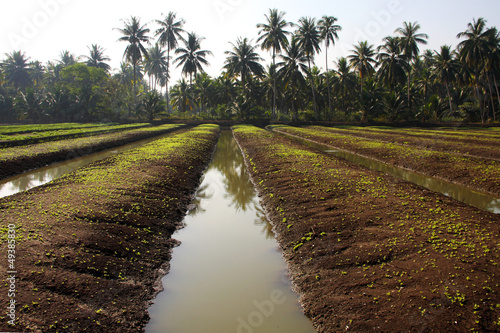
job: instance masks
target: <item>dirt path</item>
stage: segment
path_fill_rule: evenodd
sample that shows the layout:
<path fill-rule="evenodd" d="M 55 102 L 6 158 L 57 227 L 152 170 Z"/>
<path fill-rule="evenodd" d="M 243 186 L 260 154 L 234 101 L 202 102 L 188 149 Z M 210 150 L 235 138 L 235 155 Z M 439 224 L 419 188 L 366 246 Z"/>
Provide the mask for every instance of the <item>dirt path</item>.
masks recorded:
<path fill-rule="evenodd" d="M 445 332 L 498 331 L 500 326 L 500 270 L 498 266 L 500 251 L 500 216 L 478 210 L 433 192 L 315 151 L 276 134 L 252 127 L 236 127 L 233 132 L 244 152 L 248 166 L 275 231 L 306 312 L 319 332 Z"/>
<path fill-rule="evenodd" d="M 159 290 L 161 277 L 167 272 L 171 249 L 177 243 L 169 237 L 179 227 L 202 174 L 212 155 L 218 136 L 218 127 L 202 126 L 189 130 L 183 130 L 134 150 L 90 165 L 42 187 L 0 200 L 0 219 L 2 223 L 0 252 L 2 256 L 0 270 L 0 303 L 5 308 L 10 300 L 16 300 L 15 317 L 16 326 L 10 326 L 3 308 L 0 317 L 0 331 L 59 332 L 141 332 L 148 320 L 147 307 Z M 15 232 L 15 295 L 8 296 L 7 269 L 7 242 L 10 232 L 9 224 Z"/>

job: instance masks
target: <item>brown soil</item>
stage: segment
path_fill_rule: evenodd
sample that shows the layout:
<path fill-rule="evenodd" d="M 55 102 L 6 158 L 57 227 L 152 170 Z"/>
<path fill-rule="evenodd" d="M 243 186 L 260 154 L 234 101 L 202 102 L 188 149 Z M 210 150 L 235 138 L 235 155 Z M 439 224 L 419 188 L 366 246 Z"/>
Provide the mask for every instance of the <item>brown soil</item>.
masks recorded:
<path fill-rule="evenodd" d="M 164 131 L 151 132 L 147 131 L 126 133 L 127 132 L 98 135 L 84 139 L 88 141 L 76 146 L 72 143 L 83 139 L 71 139 L 67 140 L 67 147 L 61 149 L 56 151 L 50 151 L 43 153 L 44 146 L 53 144 L 50 142 L 31 145 L 37 153 L 30 155 L 19 154 L 16 158 L 1 161 L 0 166 L 0 179 L 7 178 L 33 169 L 40 168 L 53 163 L 64 161 L 88 155 L 130 143 L 169 133 L 182 128 L 182 127 L 171 128 Z M 9 149 L 17 149 L 15 148 L 6 148 Z"/>
<path fill-rule="evenodd" d="M 173 134 L 172 138 L 176 140 L 185 132 L 191 135 L 190 142 L 169 153 L 164 153 L 161 146 L 151 150 L 160 157 L 150 160 L 141 160 L 126 166 L 126 173 L 109 175 L 114 179 L 104 179 L 89 186 L 84 177 L 91 177 L 99 170 L 112 170 L 120 161 L 120 155 L 96 163 L 47 185 L 0 200 L 0 217 L 3 227 L 10 223 L 17 225 L 18 242 L 16 250 L 16 326 L 9 326 L 4 309 L 0 315 L 0 331 L 59 332 L 142 332 L 148 320 L 147 308 L 161 287 L 160 280 L 167 272 L 172 248 L 178 244 L 170 236 L 179 227 L 196 188 L 213 152 L 218 136 L 216 129 L 196 135 L 190 130 Z M 4 256 L 0 270 L 2 284 L 0 288 L 0 304 L 5 307 L 8 301 L 6 287 L 7 267 Z M 1 231 L 0 253 L 7 254 L 5 229 Z"/>
<path fill-rule="evenodd" d="M 476 209 L 434 192 L 320 153 L 276 134 L 260 130 L 249 133 L 235 129 L 235 135 L 244 152 L 247 164 L 273 226 L 307 316 L 311 318 L 318 332 L 468 332 L 472 331 L 499 332 L 500 322 L 500 271 L 499 265 L 500 241 L 500 216 Z"/>

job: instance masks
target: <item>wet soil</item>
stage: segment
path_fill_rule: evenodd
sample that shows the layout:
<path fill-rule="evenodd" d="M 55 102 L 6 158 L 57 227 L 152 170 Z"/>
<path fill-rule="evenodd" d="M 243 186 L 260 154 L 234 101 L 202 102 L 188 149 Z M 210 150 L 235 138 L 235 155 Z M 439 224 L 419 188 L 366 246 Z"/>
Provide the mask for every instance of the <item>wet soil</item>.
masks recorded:
<path fill-rule="evenodd" d="M 235 137 L 242 148 L 250 171 L 289 267 L 295 287 L 301 296 L 306 315 L 311 318 L 318 332 L 498 332 L 500 325 L 500 271 L 499 265 L 500 246 L 500 216 L 471 207 L 431 191 L 313 150 L 279 135 L 262 130 L 242 131 L 235 129 Z"/>
<path fill-rule="evenodd" d="M 113 174 L 114 180 L 104 179 L 89 185 L 82 175 L 91 178 L 94 170 L 111 170 L 120 160 L 119 156 L 94 163 L 76 172 L 41 187 L 0 200 L 0 215 L 3 227 L 15 223 L 18 239 L 16 250 L 16 326 L 9 325 L 3 309 L 0 315 L 0 331 L 11 332 L 142 332 L 149 318 L 146 310 L 155 296 L 161 289 L 160 279 L 168 272 L 172 248 L 178 244 L 170 236 L 181 224 L 203 172 L 212 156 L 218 135 L 218 129 L 192 135 L 196 137 L 180 148 L 150 160 L 140 158 L 137 162 L 127 165 L 125 174 Z M 0 296 L 1 304 L 7 304 L 6 277 L 6 258 L 2 258 Z M 5 230 L 1 231 L 0 253 L 6 254 Z M 183 130 L 171 135 L 173 139 L 180 140 L 178 136 L 191 130 Z"/>

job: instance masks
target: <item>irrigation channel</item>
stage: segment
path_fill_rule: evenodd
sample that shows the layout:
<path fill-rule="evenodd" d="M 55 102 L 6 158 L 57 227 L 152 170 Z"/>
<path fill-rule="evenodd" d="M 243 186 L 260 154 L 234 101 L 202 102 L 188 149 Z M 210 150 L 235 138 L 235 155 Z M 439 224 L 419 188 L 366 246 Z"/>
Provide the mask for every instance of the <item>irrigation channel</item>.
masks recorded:
<path fill-rule="evenodd" d="M 215 153 L 184 222 L 185 227 L 174 234 L 174 238 L 181 241 L 181 245 L 174 250 L 169 272 L 162 281 L 165 290 L 158 295 L 149 311 L 151 319 L 146 329 L 146 333 L 198 333 L 256 333 L 293 332 L 302 333 L 315 332 L 311 322 L 304 315 L 286 274 L 286 265 L 280 253 L 270 225 L 266 219 L 246 170 L 242 154 L 230 131 L 223 131 Z"/>
<path fill-rule="evenodd" d="M 315 149 L 355 163 L 376 171 L 380 171 L 395 177 L 424 187 L 443 194 L 454 199 L 487 211 L 500 214 L 500 198 L 492 196 L 486 193 L 482 193 L 463 186 L 432 177 L 417 173 L 404 169 L 392 166 L 377 160 L 339 149 L 335 149 L 330 146 L 322 144 L 279 131 L 270 130 Z"/>
<path fill-rule="evenodd" d="M 171 133 L 134 142 L 106 150 L 61 162 L 56 163 L 11 177 L 0 180 L 0 198 L 12 195 L 21 192 L 26 191 L 32 188 L 43 185 L 68 173 L 72 172 L 89 164 L 112 156 L 125 151 L 143 146 L 143 145 L 170 135 Z"/>

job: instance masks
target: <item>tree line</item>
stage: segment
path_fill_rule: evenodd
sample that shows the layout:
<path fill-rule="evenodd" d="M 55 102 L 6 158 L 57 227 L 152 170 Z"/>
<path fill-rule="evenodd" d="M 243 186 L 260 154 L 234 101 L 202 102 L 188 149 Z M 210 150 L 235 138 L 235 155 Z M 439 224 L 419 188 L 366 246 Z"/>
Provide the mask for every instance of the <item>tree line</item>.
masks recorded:
<path fill-rule="evenodd" d="M 458 33 L 459 44 L 455 49 L 445 44 L 438 50 L 422 50 L 430 36 L 422 32 L 418 22 L 406 22 L 390 36 L 385 37 L 377 47 L 364 40 L 354 45 L 348 56 L 330 60 L 327 53 L 338 42 L 342 29 L 336 17 L 324 16 L 320 19 L 303 17 L 296 23 L 286 21 L 285 13 L 276 9 L 270 9 L 263 22 L 256 25 L 258 37 L 255 42 L 243 37 L 238 38 L 225 53 L 225 63 L 218 77 L 210 77 L 205 70 L 212 52 L 201 47 L 204 39 L 195 33 L 184 30 L 185 21 L 172 12 L 155 21 L 156 29 L 152 30 L 136 16 L 122 21 L 122 28 L 116 28 L 125 47 L 123 61 L 119 69 L 112 72 L 104 49 L 98 45 L 90 45 L 88 55 L 77 57 L 66 50 L 61 53 L 59 59 L 45 64 L 31 60 L 21 51 L 8 52 L 0 65 L 0 122 L 31 121 L 100 121 L 151 120 L 158 118 L 238 119 L 359 121 L 460 121 L 479 122 L 496 121 L 500 100 L 497 79 L 500 75 L 500 34 L 496 27 L 489 27 L 483 18 L 473 19 L 463 32 Z M 321 70 L 314 62 L 322 50 L 326 58 L 326 70 Z M 172 70 L 180 70 L 183 78 L 169 87 Z M 272 60 L 267 65 L 259 52 L 268 52 Z"/>

